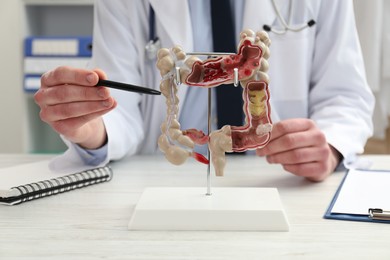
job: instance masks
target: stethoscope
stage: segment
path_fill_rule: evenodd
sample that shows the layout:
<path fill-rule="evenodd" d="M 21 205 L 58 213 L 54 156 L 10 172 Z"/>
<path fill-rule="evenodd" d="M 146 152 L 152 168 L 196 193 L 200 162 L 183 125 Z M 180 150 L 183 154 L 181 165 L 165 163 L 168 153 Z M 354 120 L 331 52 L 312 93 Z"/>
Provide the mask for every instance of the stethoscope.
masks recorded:
<path fill-rule="evenodd" d="M 161 47 L 161 43 L 156 33 L 156 29 L 155 14 L 154 10 L 150 4 L 149 7 L 149 40 L 145 47 L 145 54 L 147 59 L 151 61 L 155 59 L 157 57 L 157 53 L 158 51 Z"/>
<path fill-rule="evenodd" d="M 305 29 L 313 26 L 317 23 L 312 19 L 306 23 L 298 26 L 292 27 L 291 22 L 293 10 L 293 0 L 291 0 L 289 7 L 288 24 L 281 14 L 280 11 L 275 2 L 275 0 L 271 0 L 273 7 L 278 19 L 282 25 L 282 29 L 276 29 L 266 24 L 263 25 L 263 29 L 268 32 L 272 32 L 276 34 L 281 35 L 285 34 L 289 31 L 294 32 L 299 32 Z M 151 61 L 155 59 L 158 51 L 161 47 L 161 43 L 158 36 L 157 37 L 156 30 L 155 13 L 151 5 L 149 5 L 149 40 L 145 47 L 145 54 L 147 59 Z"/>
<path fill-rule="evenodd" d="M 275 2 L 275 0 L 271 0 L 273 7 L 278 19 L 282 25 L 282 29 L 279 30 L 271 27 L 270 25 L 263 25 L 263 29 L 268 32 L 272 32 L 276 34 L 281 35 L 285 34 L 289 31 L 295 32 L 299 32 L 316 24 L 315 20 L 311 19 L 307 23 L 297 26 L 293 27 L 290 25 L 292 21 L 291 22 L 293 10 L 293 0 L 291 0 L 291 1 L 289 5 L 288 24 L 286 21 L 282 15 L 281 15 L 280 11 Z"/>

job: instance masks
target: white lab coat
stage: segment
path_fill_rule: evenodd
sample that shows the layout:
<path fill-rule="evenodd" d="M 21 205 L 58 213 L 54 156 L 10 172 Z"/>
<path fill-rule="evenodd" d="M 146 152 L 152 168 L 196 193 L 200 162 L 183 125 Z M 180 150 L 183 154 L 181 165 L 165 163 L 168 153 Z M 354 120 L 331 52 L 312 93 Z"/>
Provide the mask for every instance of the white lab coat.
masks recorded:
<path fill-rule="evenodd" d="M 272 116 L 274 122 L 285 119 L 301 117 L 313 119 L 326 136 L 328 142 L 346 157 L 363 152 L 364 144 L 372 132 L 371 116 L 374 100 L 366 81 L 362 57 L 355 26 L 352 2 L 348 0 L 302 0 L 294 2 L 294 9 L 291 26 L 303 24 L 312 19 L 316 21 L 316 26 L 297 32 L 288 32 L 284 35 L 269 34 L 271 39 L 270 71 L 269 69 Z M 107 74 L 109 79 L 121 81 L 158 89 L 161 78 L 155 67 L 155 61 L 151 62 L 146 59 L 144 49 L 149 37 L 149 3 L 153 6 L 156 16 L 156 28 L 163 47 L 170 47 L 179 44 L 188 52 L 194 50 L 190 15 L 187 1 L 179 0 L 162 1 L 158 0 L 130 1 L 124 0 L 108 1 L 110 0 L 96 1 L 93 54 L 93 67 L 101 67 Z M 106 162 L 136 153 L 151 154 L 158 152 L 157 139 L 160 133 L 160 125 L 165 116 L 166 106 L 163 96 L 142 95 L 111 90 L 119 104 L 118 108 L 104 116 L 104 120 L 108 135 L 108 156 Z M 270 0 L 245 0 L 243 28 L 249 28 L 255 31 L 260 30 L 265 23 L 280 28 L 277 17 Z M 278 6 L 286 19 L 290 1 L 276 0 Z M 178 93 L 180 100 L 184 100 L 187 88 L 181 85 Z M 76 154 L 71 148 L 66 155 L 76 158 Z"/>

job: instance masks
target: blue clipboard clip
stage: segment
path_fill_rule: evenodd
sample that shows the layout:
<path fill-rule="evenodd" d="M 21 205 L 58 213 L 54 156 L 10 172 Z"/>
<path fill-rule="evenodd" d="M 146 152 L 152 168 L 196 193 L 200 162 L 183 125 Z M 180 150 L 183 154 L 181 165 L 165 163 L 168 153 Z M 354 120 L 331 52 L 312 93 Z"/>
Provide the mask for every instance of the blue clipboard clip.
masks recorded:
<path fill-rule="evenodd" d="M 369 214 L 369 218 L 375 220 L 385 220 L 390 221 L 390 211 L 386 211 L 378 208 L 369 208 L 368 212 Z"/>

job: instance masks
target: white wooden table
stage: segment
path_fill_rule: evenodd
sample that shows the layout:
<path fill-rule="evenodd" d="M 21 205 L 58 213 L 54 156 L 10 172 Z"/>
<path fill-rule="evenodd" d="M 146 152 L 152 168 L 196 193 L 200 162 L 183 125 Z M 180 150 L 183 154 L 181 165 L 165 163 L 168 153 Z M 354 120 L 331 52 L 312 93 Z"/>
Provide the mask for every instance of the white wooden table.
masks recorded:
<path fill-rule="evenodd" d="M 259 187 L 277 187 L 290 223 L 290 232 L 255 232 L 149 231 L 128 231 L 127 226 L 136 203 L 145 187 L 156 186 L 172 186 L 197 187 L 206 185 L 206 167 L 190 160 L 184 166 L 173 166 L 160 157 L 135 157 L 119 162 L 113 163 L 114 177 L 112 181 L 74 191 L 29 202 L 15 206 L 0 206 L 0 259 L 328 259 L 390 259 L 390 225 L 385 224 L 332 220 L 322 218 L 344 174 L 343 172 L 336 173 L 322 183 L 313 183 L 287 173 L 279 165 L 269 165 L 260 157 L 229 157 L 224 177 L 212 178 L 213 186 Z M 2 154 L 0 158 L 0 167 L 4 167 L 49 158 L 42 155 L 12 155 Z M 374 168 L 390 169 L 390 156 L 368 156 L 374 163 Z"/>

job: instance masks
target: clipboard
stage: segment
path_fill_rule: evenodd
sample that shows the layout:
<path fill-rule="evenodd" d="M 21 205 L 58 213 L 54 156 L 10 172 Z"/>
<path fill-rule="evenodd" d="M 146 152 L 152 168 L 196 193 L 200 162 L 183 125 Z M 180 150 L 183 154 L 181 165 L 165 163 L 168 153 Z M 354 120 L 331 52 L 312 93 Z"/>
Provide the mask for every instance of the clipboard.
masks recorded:
<path fill-rule="evenodd" d="M 330 219 L 354 221 L 386 223 L 390 224 L 390 170 L 367 170 L 349 169 L 346 173 L 333 198 L 324 216 L 325 219 Z"/>

